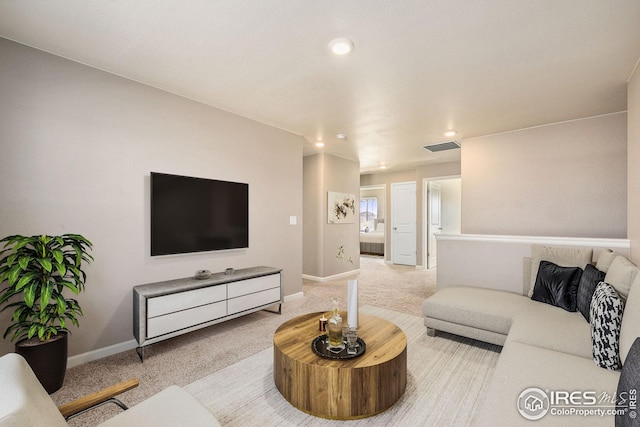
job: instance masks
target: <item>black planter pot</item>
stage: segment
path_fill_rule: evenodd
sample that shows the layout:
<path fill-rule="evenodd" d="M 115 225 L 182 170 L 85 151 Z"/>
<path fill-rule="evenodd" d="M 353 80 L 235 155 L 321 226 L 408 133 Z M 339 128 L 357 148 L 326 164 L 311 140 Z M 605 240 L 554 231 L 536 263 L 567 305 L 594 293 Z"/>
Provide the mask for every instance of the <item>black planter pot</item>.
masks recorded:
<path fill-rule="evenodd" d="M 26 340 L 21 340 L 15 344 L 15 352 L 23 356 L 26 360 L 44 388 L 49 394 L 53 393 L 61 388 L 63 384 L 66 371 L 68 348 L 68 333 L 62 332 L 48 340 L 43 342 L 36 339 Z"/>

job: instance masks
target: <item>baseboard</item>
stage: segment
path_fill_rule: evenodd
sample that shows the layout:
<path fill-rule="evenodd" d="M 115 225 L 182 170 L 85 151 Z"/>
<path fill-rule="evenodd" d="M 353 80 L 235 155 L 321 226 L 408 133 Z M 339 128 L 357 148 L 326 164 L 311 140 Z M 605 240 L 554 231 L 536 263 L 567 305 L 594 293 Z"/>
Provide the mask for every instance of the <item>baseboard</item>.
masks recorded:
<path fill-rule="evenodd" d="M 304 280 L 305 279 L 311 280 L 319 282 L 324 282 L 346 278 L 360 273 L 360 269 L 357 269 L 346 272 L 330 276 L 325 277 L 321 277 L 303 274 L 302 276 Z"/>
<path fill-rule="evenodd" d="M 389 260 L 384 260 L 385 264 L 390 266 L 397 265 L 405 265 L 403 264 L 394 264 L 393 261 Z M 417 264 L 414 267 L 417 269 L 425 270 L 426 269 L 423 265 Z M 412 266 L 408 265 L 406 266 L 410 267 Z"/>
<path fill-rule="evenodd" d="M 69 357 L 67 361 L 67 368 L 69 368 L 93 361 L 119 353 L 137 348 L 137 342 L 133 339 L 128 341 L 101 348 L 77 355 Z"/>
<path fill-rule="evenodd" d="M 284 299 L 285 304 L 288 301 L 295 300 L 304 297 L 304 293 L 303 292 L 299 292 L 297 293 L 285 296 Z"/>
<path fill-rule="evenodd" d="M 126 351 L 134 349 L 138 346 L 136 340 L 130 340 L 128 341 L 101 348 L 77 355 L 69 357 L 67 360 L 67 368 L 69 368 L 110 356 Z M 285 302 L 298 299 L 304 297 L 303 291 L 283 297 Z"/>

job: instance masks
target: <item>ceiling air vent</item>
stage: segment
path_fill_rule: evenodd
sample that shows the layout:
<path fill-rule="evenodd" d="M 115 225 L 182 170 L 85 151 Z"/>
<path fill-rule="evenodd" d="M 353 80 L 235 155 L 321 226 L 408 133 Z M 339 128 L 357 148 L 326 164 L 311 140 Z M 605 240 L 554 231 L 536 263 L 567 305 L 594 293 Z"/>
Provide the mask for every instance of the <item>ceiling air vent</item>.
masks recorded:
<path fill-rule="evenodd" d="M 447 142 L 439 143 L 431 145 L 426 145 L 422 148 L 424 148 L 432 152 L 437 152 L 455 149 L 459 149 L 460 148 L 460 144 L 456 141 L 451 141 Z"/>

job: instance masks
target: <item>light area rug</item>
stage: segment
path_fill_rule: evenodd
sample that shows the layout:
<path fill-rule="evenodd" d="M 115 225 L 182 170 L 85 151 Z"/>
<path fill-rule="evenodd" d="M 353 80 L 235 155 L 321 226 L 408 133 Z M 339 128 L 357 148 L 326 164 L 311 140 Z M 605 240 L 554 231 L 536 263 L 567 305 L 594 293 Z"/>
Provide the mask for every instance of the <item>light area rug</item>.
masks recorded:
<path fill-rule="evenodd" d="M 284 399 L 275 386 L 273 378 L 273 347 L 269 348 L 190 384 L 184 387 L 212 412 L 223 426 L 349 426 L 465 426 L 470 424 L 484 396 L 483 392 L 492 374 L 499 355 L 499 347 L 449 335 L 428 337 L 421 317 L 370 306 L 363 306 L 361 312 L 384 318 L 398 325 L 406 333 L 408 369 L 407 387 L 403 397 L 385 412 L 368 418 L 349 421 L 337 421 L 314 417 L 297 409 Z"/>

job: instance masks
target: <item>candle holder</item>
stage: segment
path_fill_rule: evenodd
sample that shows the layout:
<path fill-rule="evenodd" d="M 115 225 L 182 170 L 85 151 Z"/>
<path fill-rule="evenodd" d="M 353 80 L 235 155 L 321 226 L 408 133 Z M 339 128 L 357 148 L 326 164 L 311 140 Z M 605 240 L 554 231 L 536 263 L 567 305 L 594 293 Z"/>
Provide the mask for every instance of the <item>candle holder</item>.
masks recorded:
<path fill-rule="evenodd" d="M 327 321 L 328 319 L 323 315 L 319 320 L 319 331 L 324 332 L 326 331 Z"/>

